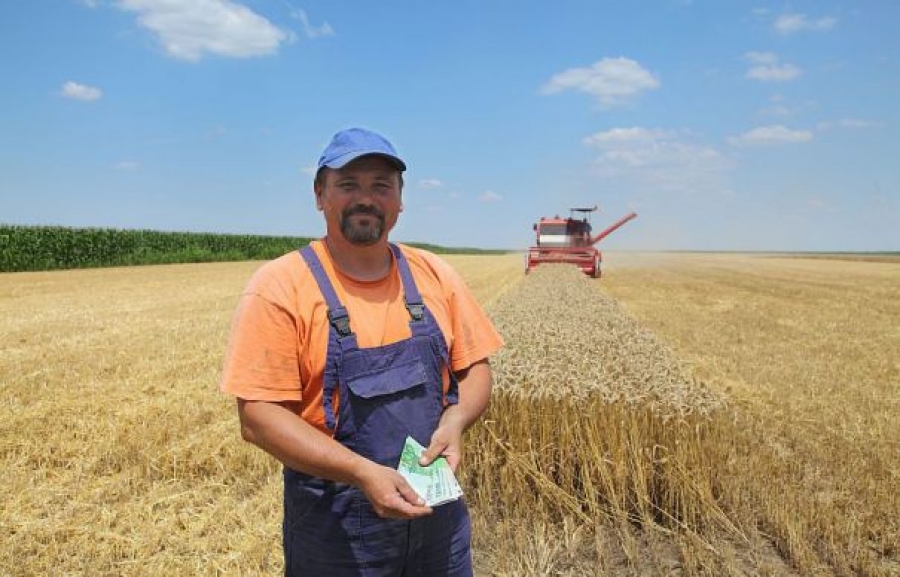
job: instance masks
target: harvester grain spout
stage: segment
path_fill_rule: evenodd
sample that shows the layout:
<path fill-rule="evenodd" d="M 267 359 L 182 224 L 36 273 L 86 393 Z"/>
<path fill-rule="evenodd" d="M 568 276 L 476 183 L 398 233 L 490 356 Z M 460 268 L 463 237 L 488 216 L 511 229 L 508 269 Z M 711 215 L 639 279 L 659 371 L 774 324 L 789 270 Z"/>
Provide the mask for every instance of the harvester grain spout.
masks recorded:
<path fill-rule="evenodd" d="M 623 217 L 595 236 L 591 235 L 590 213 L 598 210 L 596 206 L 588 208 L 571 208 L 569 218 L 554 217 L 550 218 L 543 217 L 534 226 L 536 237 L 535 245 L 529 248 L 526 273 L 542 263 L 562 263 L 575 264 L 586 274 L 595 278 L 600 277 L 602 256 L 595 245 L 626 223 L 635 218 L 637 214 L 633 212 Z"/>
<path fill-rule="evenodd" d="M 610 234 L 631 220 L 637 217 L 636 212 L 632 212 L 617 221 L 613 224 L 601 232 L 591 240 L 590 244 L 592 245 L 596 244 Z"/>

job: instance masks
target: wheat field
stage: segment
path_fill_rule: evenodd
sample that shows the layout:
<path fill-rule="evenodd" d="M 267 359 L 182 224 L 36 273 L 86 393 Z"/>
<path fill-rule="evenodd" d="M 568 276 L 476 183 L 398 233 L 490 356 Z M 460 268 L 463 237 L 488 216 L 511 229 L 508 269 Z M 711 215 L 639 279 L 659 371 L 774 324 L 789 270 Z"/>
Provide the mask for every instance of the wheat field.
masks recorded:
<path fill-rule="evenodd" d="M 461 480 L 472 508 L 479 575 L 620 575 L 719 574 L 890 575 L 900 573 L 900 490 L 900 264 L 736 255 L 619 254 L 608 255 L 604 279 L 590 280 L 569 269 L 544 268 L 523 276 L 521 256 L 449 256 L 507 339 L 507 348 L 494 359 L 496 391 L 486 419 L 469 432 Z M 240 441 L 233 401 L 216 390 L 230 318 L 240 290 L 259 263 L 219 263 L 0 275 L 0 460 L 6 481 L 0 518 L 0 575 L 87 575 L 280 574 L 280 468 L 270 457 Z"/>
<path fill-rule="evenodd" d="M 731 445 L 722 457 L 729 465 L 722 472 L 722 500 L 745 525 L 757 525 L 795 566 L 806 574 L 900 575 L 900 294 L 900 259 L 888 256 L 870 260 L 847 258 L 786 258 L 740 255 L 620 255 L 613 259 L 617 271 L 602 288 L 625 304 L 628 311 L 669 342 L 692 367 L 695 375 L 727 394 L 734 409 Z"/>

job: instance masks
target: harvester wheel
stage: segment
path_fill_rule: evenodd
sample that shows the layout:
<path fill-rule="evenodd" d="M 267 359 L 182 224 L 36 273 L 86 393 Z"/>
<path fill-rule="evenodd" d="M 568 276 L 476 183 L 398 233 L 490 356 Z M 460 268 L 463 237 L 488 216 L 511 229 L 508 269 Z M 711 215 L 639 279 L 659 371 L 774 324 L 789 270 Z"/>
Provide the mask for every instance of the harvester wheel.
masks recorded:
<path fill-rule="evenodd" d="M 592 278 L 596 279 L 601 277 L 601 258 L 597 257 L 594 262 L 594 268 L 592 276 Z"/>

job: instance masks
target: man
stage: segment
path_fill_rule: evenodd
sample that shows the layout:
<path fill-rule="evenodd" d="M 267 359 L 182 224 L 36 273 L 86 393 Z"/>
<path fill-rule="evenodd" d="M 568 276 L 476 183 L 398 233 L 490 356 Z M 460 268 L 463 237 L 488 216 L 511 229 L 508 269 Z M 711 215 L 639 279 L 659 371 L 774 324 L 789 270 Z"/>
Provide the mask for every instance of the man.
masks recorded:
<path fill-rule="evenodd" d="M 396 470 L 407 435 L 427 447 L 420 464 L 426 465 L 443 455 L 455 471 L 463 457 L 462 434 L 487 409 L 492 383 L 488 357 L 502 347 L 502 340 L 458 275 L 443 261 L 428 252 L 389 243 L 388 236 L 402 210 L 402 174 L 407 167 L 388 140 L 373 131 L 355 128 L 338 132 L 321 155 L 314 184 L 316 207 L 325 214 L 326 234 L 322 240 L 264 265 L 253 277 L 241 297 L 234 319 L 221 388 L 236 397 L 243 438 L 275 456 L 284 464 L 284 506 L 283 539 L 286 575 L 472 575 L 469 516 L 463 499 L 431 508 Z"/>

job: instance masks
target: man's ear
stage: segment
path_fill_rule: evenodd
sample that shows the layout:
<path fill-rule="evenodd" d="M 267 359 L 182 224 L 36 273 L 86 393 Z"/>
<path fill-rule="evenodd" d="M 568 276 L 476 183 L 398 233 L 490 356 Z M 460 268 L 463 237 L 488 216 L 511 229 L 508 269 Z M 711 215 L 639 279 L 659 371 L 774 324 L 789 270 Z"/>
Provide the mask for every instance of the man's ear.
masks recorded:
<path fill-rule="evenodd" d="M 318 187 L 314 187 L 314 194 L 316 201 L 316 207 L 318 211 L 322 211 L 323 209 L 322 196 L 322 192 Z"/>

